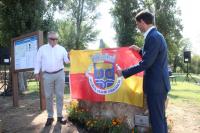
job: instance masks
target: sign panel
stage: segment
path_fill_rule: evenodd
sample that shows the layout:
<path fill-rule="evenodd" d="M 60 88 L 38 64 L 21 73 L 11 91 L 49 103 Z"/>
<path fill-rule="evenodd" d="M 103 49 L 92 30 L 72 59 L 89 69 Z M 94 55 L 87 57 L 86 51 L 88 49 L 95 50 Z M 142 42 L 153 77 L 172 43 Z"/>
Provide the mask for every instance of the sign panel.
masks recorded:
<path fill-rule="evenodd" d="M 15 65 L 14 63 L 15 67 L 15 70 L 25 69 L 29 69 L 34 68 L 34 62 L 36 57 L 38 46 L 38 36 L 36 35 L 28 37 L 18 40 L 15 40 L 14 43 L 14 49 Z"/>
<path fill-rule="evenodd" d="M 135 115 L 135 125 L 140 126 L 149 127 L 150 125 L 149 120 L 149 116 L 141 115 Z"/>

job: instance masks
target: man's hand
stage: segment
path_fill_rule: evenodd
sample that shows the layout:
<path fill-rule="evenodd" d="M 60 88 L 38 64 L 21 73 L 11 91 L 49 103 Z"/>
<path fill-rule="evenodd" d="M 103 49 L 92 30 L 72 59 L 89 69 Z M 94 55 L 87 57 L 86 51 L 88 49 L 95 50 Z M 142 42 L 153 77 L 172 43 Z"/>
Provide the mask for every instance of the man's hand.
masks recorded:
<path fill-rule="evenodd" d="M 136 45 L 131 45 L 129 48 L 136 50 L 138 52 L 142 49 L 140 48 Z"/>
<path fill-rule="evenodd" d="M 116 68 L 117 68 L 116 72 L 119 78 L 120 77 L 122 76 L 122 70 L 118 64 L 116 64 Z"/>
<path fill-rule="evenodd" d="M 40 81 L 40 75 L 39 74 L 35 74 L 35 79 L 36 81 Z"/>

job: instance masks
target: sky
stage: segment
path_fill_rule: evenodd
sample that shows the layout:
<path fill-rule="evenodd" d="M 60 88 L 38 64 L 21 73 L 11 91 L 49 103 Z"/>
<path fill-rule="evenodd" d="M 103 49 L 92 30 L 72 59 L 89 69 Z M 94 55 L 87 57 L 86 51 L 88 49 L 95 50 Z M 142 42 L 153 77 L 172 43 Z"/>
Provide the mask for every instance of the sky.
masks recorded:
<path fill-rule="evenodd" d="M 177 8 L 180 8 L 181 12 L 182 13 L 180 17 L 182 20 L 182 22 L 181 22 L 184 28 L 182 33 L 184 38 L 189 38 L 192 44 L 192 53 L 199 54 L 200 56 L 200 19 L 199 15 L 200 11 L 200 0 L 177 0 Z M 90 49 L 94 49 L 98 48 L 100 39 L 103 39 L 105 43 L 109 45 L 111 47 L 116 47 L 116 42 L 114 39 L 116 33 L 112 26 L 113 22 L 112 16 L 109 13 L 109 11 L 112 6 L 112 4 L 110 0 L 105 0 L 105 2 L 100 4 L 100 5 L 97 10 L 100 11 L 101 15 L 97 21 L 96 28 L 96 29 L 100 30 L 100 33 L 98 37 L 97 36 L 97 41 L 95 42 L 90 43 L 89 46 Z"/>
<path fill-rule="evenodd" d="M 181 18 L 182 20 L 182 24 L 184 28 L 183 30 L 183 34 L 184 38 L 189 38 L 192 44 L 192 53 L 194 53 L 200 55 L 200 19 L 199 15 L 200 11 L 200 0 L 177 0 L 177 6 L 179 6 L 181 10 L 182 13 Z"/>
<path fill-rule="evenodd" d="M 116 33 L 114 29 L 113 28 L 113 19 L 110 13 L 108 12 L 110 12 L 110 8 L 112 8 L 112 6 L 113 6 L 111 1 L 110 0 L 106 0 L 98 6 L 97 11 L 101 12 L 99 17 L 96 21 L 96 26 L 95 28 L 100 31 L 99 36 L 98 34 L 97 41 L 95 42 L 91 42 L 89 45 L 89 49 L 97 49 L 99 47 L 100 39 L 104 39 L 102 40 L 111 47 L 116 47 L 116 42 L 114 38 L 115 38 Z"/>

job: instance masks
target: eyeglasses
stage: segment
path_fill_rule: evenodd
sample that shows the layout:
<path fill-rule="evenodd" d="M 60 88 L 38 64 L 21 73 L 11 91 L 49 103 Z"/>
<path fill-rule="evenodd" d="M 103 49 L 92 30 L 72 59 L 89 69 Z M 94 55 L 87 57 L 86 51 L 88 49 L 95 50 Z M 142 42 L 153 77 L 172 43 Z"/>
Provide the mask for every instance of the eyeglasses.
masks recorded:
<path fill-rule="evenodd" d="M 58 38 L 48 38 L 53 41 L 58 40 Z"/>

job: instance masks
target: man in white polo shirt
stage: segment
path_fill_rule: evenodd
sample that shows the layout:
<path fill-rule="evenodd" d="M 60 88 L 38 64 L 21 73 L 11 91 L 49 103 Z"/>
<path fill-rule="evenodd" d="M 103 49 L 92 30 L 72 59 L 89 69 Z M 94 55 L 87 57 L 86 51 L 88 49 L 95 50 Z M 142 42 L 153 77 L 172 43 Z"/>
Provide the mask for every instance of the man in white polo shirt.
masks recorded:
<path fill-rule="evenodd" d="M 44 81 L 44 89 L 46 101 L 46 110 L 47 108 L 48 117 L 45 126 L 49 126 L 53 123 L 54 119 L 53 117 L 54 113 L 53 108 L 53 96 L 55 91 L 56 97 L 57 117 L 57 121 L 61 123 L 62 124 L 66 124 L 66 120 L 64 119 L 62 114 L 63 104 L 63 100 L 65 84 L 65 83 L 64 62 L 69 63 L 68 53 L 67 52 L 64 47 L 63 47 L 58 44 L 57 43 L 58 39 L 58 35 L 57 33 L 52 31 L 48 33 L 48 44 L 42 45 L 39 49 L 37 53 L 37 55 L 34 72 L 36 80 L 40 80 L 39 73 L 42 72 L 43 74 L 42 80 Z"/>

